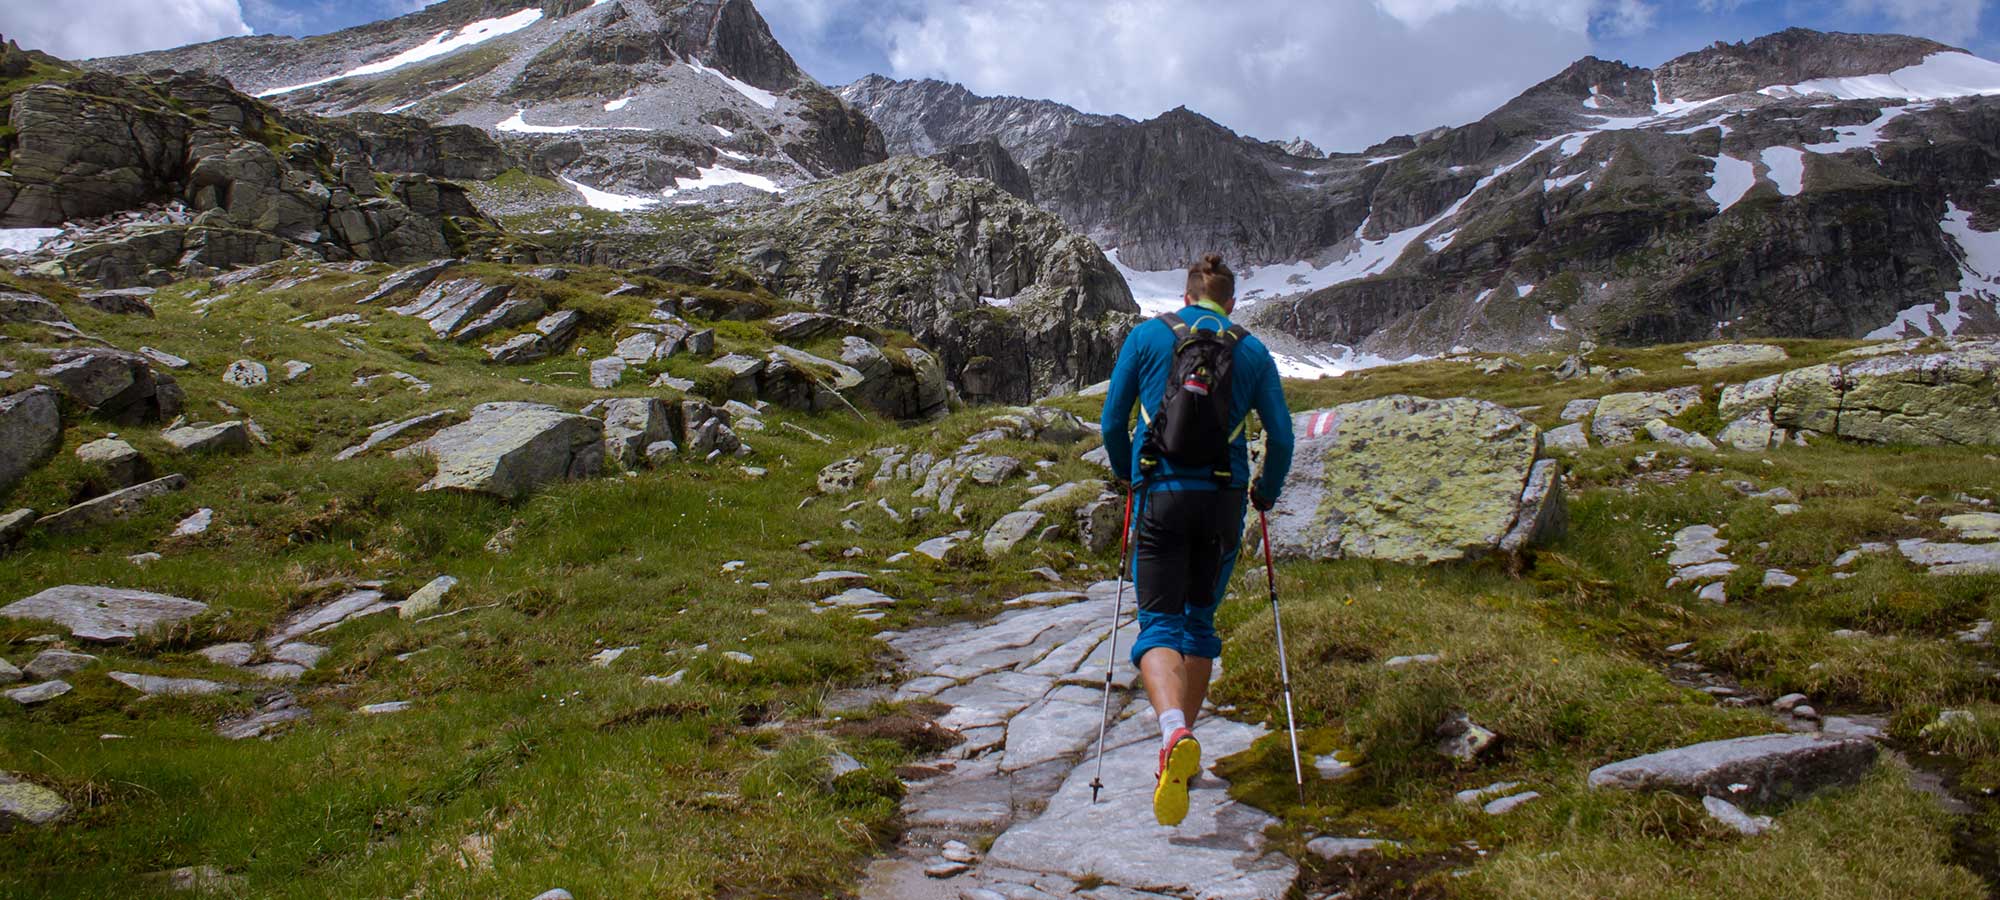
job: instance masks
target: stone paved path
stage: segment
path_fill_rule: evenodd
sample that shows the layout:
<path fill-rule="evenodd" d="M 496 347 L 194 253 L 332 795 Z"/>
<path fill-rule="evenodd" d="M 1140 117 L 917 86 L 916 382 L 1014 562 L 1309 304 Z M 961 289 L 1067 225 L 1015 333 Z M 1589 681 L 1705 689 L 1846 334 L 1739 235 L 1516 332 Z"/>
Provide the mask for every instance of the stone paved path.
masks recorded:
<path fill-rule="evenodd" d="M 1117 584 L 1103 581 L 1083 595 L 1046 594 L 1056 604 L 1011 610 L 995 619 L 889 635 L 889 643 L 906 657 L 906 678 L 897 699 L 930 697 L 953 707 L 941 721 L 968 738 L 936 764 L 944 773 L 912 784 L 903 809 L 908 829 L 896 852 L 871 866 L 859 894 L 868 900 L 1031 900 L 1075 896 L 1107 900 L 1165 897 L 1247 900 L 1282 897 L 1298 877 L 1293 861 L 1265 847 L 1262 833 L 1275 819 L 1229 798 L 1226 783 L 1207 770 L 1194 784 L 1189 818 L 1178 829 L 1155 825 L 1150 807 L 1158 734 L 1126 656 L 1135 631 L 1129 590 L 1120 635 L 1102 797 L 1090 803 L 1106 637 Z M 1248 748 L 1265 730 L 1208 714 L 1197 725 L 1206 764 Z M 953 840 L 991 849 L 962 873 L 941 879 L 925 871 L 946 864 L 941 848 Z"/>

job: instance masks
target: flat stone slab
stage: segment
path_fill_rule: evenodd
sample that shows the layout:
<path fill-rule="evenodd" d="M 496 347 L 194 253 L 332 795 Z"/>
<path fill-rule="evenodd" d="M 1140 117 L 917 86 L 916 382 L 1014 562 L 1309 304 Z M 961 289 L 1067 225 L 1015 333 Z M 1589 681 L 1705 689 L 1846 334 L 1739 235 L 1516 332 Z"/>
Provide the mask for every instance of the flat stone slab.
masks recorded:
<path fill-rule="evenodd" d="M 97 497 L 43 518 L 37 523 L 38 527 L 55 532 L 72 532 L 107 522 L 130 517 L 150 499 L 186 488 L 190 482 L 185 475 L 174 474 Z"/>
<path fill-rule="evenodd" d="M 1978 544 L 1938 543 L 1917 539 L 1898 542 L 1898 550 L 1911 562 L 1927 567 L 1932 575 L 1961 575 L 2000 574 L 2000 543 Z"/>
<path fill-rule="evenodd" d="M 24 706 L 43 703 L 69 693 L 73 689 L 69 683 L 59 680 L 52 680 L 29 686 L 5 691 L 4 696 Z"/>
<path fill-rule="evenodd" d="M 118 588 L 68 585 L 48 589 L 0 609 L 0 618 L 52 621 L 65 627 L 79 640 L 107 643 L 128 641 L 162 626 L 181 622 L 201 614 L 209 608 L 205 603 L 156 593 Z"/>
<path fill-rule="evenodd" d="M 280 623 L 272 635 L 265 640 L 265 646 L 274 648 L 291 642 L 297 638 L 329 629 L 347 621 L 396 609 L 396 604 L 384 602 L 384 594 L 379 590 L 363 589 L 350 592 L 327 604 L 295 613 Z"/>
<path fill-rule="evenodd" d="M 1299 875 L 1292 860 L 1267 849 L 1261 832 L 1276 821 L 1274 817 L 1229 799 L 1226 783 L 1209 770 L 1192 786 L 1189 817 L 1176 829 L 1155 824 L 1151 804 L 1157 744 L 1143 739 L 1107 753 L 1104 768 L 1105 789 L 1098 804 L 1091 803 L 1092 766 L 1074 769 L 1037 819 L 1014 826 L 997 839 L 986 857 L 989 864 L 1080 879 L 1091 878 L 1129 889 L 1220 900 L 1255 900 L 1285 896 Z M 1199 724 L 1205 763 L 1243 751 L 1264 732 L 1254 726 L 1211 718 Z"/>
<path fill-rule="evenodd" d="M 1603 766 L 1589 773 L 1591 787 L 1633 790 L 1669 790 L 1694 796 L 1717 796 L 1739 805 L 1770 805 L 1799 799 L 1823 787 L 1857 783 L 1876 762 L 1878 752 L 1874 743 L 1866 739 L 1815 734 L 1772 734 L 1709 742 L 1655 753 Z"/>
<path fill-rule="evenodd" d="M 125 672 L 112 672 L 110 679 L 148 696 L 195 696 L 219 694 L 237 690 L 237 686 L 202 679 L 161 677 Z"/>

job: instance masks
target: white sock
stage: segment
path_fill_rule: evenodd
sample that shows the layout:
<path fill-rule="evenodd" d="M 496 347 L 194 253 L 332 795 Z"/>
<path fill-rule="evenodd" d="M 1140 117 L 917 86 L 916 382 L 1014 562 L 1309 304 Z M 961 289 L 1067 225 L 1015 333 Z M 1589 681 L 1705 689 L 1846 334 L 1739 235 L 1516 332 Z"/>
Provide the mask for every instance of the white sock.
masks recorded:
<path fill-rule="evenodd" d="M 1186 717 L 1183 711 L 1179 709 L 1174 709 L 1158 714 L 1157 718 L 1160 726 L 1162 743 L 1165 747 L 1176 731 L 1187 727 Z"/>

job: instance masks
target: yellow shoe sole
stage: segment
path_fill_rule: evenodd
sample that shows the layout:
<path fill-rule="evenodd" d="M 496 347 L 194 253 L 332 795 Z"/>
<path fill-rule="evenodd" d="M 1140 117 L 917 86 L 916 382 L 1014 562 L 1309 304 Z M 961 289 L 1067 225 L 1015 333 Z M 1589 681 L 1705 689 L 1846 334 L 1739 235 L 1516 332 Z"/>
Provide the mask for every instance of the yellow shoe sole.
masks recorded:
<path fill-rule="evenodd" d="M 1201 749 L 1198 741 L 1191 736 L 1176 743 L 1169 753 L 1165 768 L 1156 787 L 1153 803 L 1157 821 L 1162 825 L 1177 826 L 1186 818 L 1189 810 L 1189 781 L 1200 772 Z"/>

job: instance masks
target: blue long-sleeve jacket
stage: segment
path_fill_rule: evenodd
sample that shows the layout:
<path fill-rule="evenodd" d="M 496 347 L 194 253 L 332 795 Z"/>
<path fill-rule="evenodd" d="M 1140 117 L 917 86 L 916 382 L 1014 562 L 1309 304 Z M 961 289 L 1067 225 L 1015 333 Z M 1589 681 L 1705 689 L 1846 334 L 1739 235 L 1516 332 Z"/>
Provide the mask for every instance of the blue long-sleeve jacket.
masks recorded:
<path fill-rule="evenodd" d="M 1124 343 L 1109 385 L 1101 417 L 1104 441 L 1114 475 L 1129 482 L 1138 467 L 1138 450 L 1145 445 L 1149 420 L 1158 415 L 1171 373 L 1175 344 L 1172 328 L 1156 318 L 1133 329 Z M 1257 494 L 1275 501 L 1291 468 L 1294 446 L 1291 416 L 1284 397 L 1281 377 L 1268 349 L 1252 334 L 1238 343 L 1234 351 L 1230 413 L 1232 427 L 1256 411 L 1267 433 L 1267 450 L 1255 487 Z M 1215 489 L 1219 486 L 1207 469 L 1178 471 L 1164 459 L 1149 484 L 1171 483 L 1181 489 Z M 1239 433 L 1230 445 L 1231 487 L 1251 485 L 1247 437 Z M 1179 311 L 1179 316 L 1191 326 L 1228 328 L 1228 319 L 1213 307 L 1192 306 Z M 1133 427 L 1134 404 L 1144 404 L 1145 414 Z"/>

